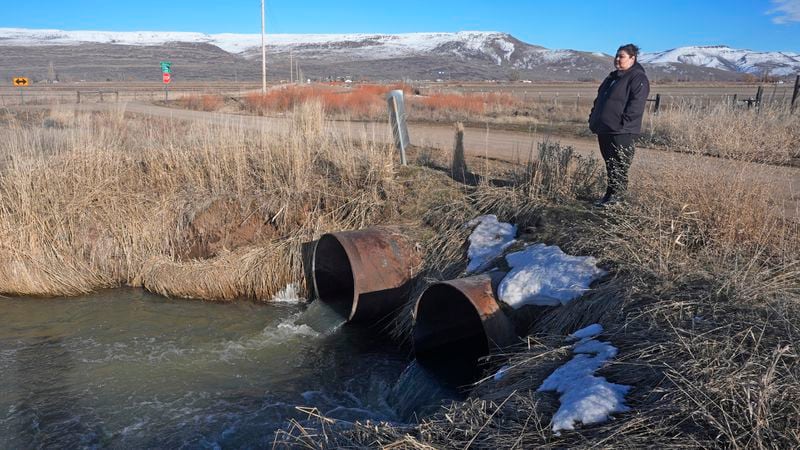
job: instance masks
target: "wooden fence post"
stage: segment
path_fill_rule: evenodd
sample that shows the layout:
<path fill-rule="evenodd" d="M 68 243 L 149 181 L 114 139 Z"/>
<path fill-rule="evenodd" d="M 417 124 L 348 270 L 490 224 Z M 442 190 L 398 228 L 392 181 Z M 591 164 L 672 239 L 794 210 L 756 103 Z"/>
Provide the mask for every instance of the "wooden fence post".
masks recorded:
<path fill-rule="evenodd" d="M 774 83 L 773 86 L 773 90 L 769 97 L 769 99 L 767 103 L 768 105 L 773 106 L 774 104 L 775 98 L 777 91 L 777 83 Z"/>
<path fill-rule="evenodd" d="M 800 75 L 797 75 L 795 82 L 792 99 L 791 102 L 791 108 L 790 106 L 791 113 L 794 113 L 797 103 L 798 98 L 800 95 Z"/>
<path fill-rule="evenodd" d="M 81 96 L 80 91 L 76 91 L 77 103 L 78 104 L 82 103 L 81 102 Z"/>
<path fill-rule="evenodd" d="M 100 103 L 103 103 L 103 91 L 99 91 L 99 99 Z"/>
<path fill-rule="evenodd" d="M 763 95 L 763 86 L 759 86 L 756 95 L 755 101 L 756 111 L 760 113 L 762 99 Z"/>
<path fill-rule="evenodd" d="M 731 105 L 733 109 L 735 109 L 737 105 L 737 100 L 738 94 L 733 94 L 732 98 L 732 102 Z"/>
<path fill-rule="evenodd" d="M 658 114 L 660 109 L 661 99 L 661 98 L 660 94 L 656 94 L 654 110 L 654 114 Z"/>

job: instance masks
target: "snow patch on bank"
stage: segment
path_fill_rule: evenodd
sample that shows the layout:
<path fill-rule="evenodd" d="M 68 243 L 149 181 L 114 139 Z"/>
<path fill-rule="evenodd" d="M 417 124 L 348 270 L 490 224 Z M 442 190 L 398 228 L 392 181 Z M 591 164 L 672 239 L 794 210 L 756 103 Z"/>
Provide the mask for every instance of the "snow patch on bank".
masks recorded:
<path fill-rule="evenodd" d="M 506 223 L 498 221 L 496 215 L 484 215 L 476 218 L 466 224 L 467 227 L 475 227 L 469 238 L 470 244 L 468 251 L 469 262 L 466 270 L 468 273 L 475 272 L 482 269 L 494 259 L 501 255 L 504 249 L 514 243 L 517 230 L 516 226 Z"/>
<path fill-rule="evenodd" d="M 577 331 L 569 335 L 568 340 L 574 341 L 583 339 L 588 338 L 592 338 L 602 333 L 603 329 L 602 325 L 598 324 L 593 324 Z"/>
<path fill-rule="evenodd" d="M 519 308 L 525 305 L 554 306 L 563 305 L 582 295 L 594 280 L 607 273 L 596 266 L 596 258 L 566 255 L 559 247 L 536 244 L 521 251 L 507 255 L 506 260 L 512 268 L 500 284 L 498 294 L 502 301 L 515 308 Z"/>
<path fill-rule="evenodd" d="M 624 402 L 624 397 L 632 387 L 608 382 L 604 377 L 595 376 L 595 372 L 616 356 L 618 352 L 617 348 L 606 342 L 593 339 L 603 331 L 602 326 L 595 324 L 570 334 L 569 340 L 580 339 L 573 348 L 574 358 L 554 371 L 542 384 L 537 391 L 555 391 L 559 393 L 560 406 L 552 420 L 552 430 L 558 434 L 562 430 L 573 430 L 578 422 L 588 425 L 604 422 L 609 419 L 610 414 L 629 411 L 630 409 Z"/>

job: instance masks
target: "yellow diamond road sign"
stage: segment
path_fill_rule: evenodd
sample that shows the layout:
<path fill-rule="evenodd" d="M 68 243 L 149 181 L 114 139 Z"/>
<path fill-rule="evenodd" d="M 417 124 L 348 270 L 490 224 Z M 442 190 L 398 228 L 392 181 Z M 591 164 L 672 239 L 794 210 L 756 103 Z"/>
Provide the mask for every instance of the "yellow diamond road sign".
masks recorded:
<path fill-rule="evenodd" d="M 29 81 L 27 78 L 23 77 L 17 77 L 13 79 L 13 84 L 16 86 L 27 86 L 29 85 Z"/>

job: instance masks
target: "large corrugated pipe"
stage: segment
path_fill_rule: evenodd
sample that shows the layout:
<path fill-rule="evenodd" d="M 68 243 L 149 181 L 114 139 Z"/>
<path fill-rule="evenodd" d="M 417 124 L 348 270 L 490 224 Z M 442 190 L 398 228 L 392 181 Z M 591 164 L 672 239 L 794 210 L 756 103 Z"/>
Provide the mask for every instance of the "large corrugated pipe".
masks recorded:
<path fill-rule="evenodd" d="M 505 273 L 494 272 L 460 279 L 438 282 L 428 287 L 418 299 L 414 311 L 413 343 L 415 355 L 419 364 L 439 372 L 448 372 L 444 377 L 451 378 L 453 374 L 461 384 L 472 382 L 479 372 L 478 360 L 492 351 L 512 345 L 518 341 L 513 323 L 500 308 L 496 294 L 498 285 Z"/>
<path fill-rule="evenodd" d="M 421 260 L 413 242 L 396 227 L 376 227 L 368 229 L 325 234 L 318 241 L 314 250 L 312 265 L 314 291 L 318 299 L 329 304 L 350 321 L 378 320 L 398 310 L 407 297 L 410 283 L 419 267 Z"/>

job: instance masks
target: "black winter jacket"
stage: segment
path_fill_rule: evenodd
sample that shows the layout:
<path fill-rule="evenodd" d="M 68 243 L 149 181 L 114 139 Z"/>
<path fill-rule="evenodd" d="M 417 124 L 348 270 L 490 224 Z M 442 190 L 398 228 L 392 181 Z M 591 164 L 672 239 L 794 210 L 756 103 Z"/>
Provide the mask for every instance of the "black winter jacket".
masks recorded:
<path fill-rule="evenodd" d="M 649 94 L 649 82 L 643 67 L 638 62 L 625 72 L 612 71 L 600 86 L 589 119 L 590 130 L 596 134 L 640 134 L 642 121 L 647 98 Z"/>

